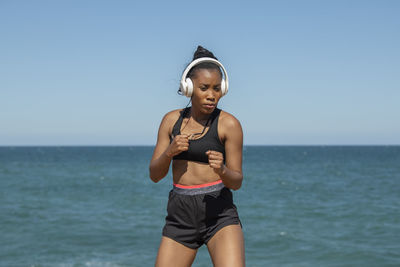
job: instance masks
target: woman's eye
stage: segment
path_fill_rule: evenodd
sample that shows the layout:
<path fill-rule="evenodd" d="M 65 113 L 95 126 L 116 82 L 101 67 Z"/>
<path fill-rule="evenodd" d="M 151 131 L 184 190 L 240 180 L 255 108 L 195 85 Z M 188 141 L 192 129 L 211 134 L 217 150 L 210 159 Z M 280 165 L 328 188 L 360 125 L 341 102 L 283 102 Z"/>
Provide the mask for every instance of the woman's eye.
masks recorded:
<path fill-rule="evenodd" d="M 204 91 L 207 90 L 207 87 L 201 87 L 200 89 Z"/>
<path fill-rule="evenodd" d="M 218 92 L 219 91 L 222 89 L 220 87 L 217 87 L 213 89 Z"/>

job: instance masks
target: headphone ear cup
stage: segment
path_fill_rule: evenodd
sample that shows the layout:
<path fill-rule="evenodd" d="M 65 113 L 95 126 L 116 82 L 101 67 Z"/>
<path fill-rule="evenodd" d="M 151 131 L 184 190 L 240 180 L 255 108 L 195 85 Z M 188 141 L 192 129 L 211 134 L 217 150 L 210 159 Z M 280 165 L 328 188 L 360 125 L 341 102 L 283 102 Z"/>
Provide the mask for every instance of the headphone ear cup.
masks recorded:
<path fill-rule="evenodd" d="M 193 93 L 193 83 L 191 79 L 190 78 L 186 78 L 185 83 L 186 81 L 186 91 L 185 95 L 188 97 L 191 97 Z"/>
<path fill-rule="evenodd" d="M 180 90 L 182 94 L 186 96 L 187 92 L 187 84 L 186 82 L 182 80 L 180 83 Z"/>
<path fill-rule="evenodd" d="M 227 91 L 227 87 L 226 84 L 225 79 L 222 79 L 221 82 L 221 90 L 222 96 L 226 95 Z"/>

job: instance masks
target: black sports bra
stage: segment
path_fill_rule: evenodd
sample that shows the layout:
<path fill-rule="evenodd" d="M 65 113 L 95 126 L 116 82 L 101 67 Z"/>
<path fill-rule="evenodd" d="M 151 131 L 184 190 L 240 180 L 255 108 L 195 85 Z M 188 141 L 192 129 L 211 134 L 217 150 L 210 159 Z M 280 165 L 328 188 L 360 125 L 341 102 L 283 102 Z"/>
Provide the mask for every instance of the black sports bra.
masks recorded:
<path fill-rule="evenodd" d="M 223 153 L 224 161 L 225 164 L 225 147 L 221 142 L 218 135 L 218 120 L 221 110 L 216 108 L 210 116 L 211 123 L 207 132 L 203 136 L 198 139 L 193 140 L 189 140 L 189 147 L 187 151 L 184 151 L 177 155 L 172 158 L 175 159 L 181 159 L 191 161 L 196 161 L 201 162 L 208 163 L 208 157 L 205 153 L 209 150 L 217 151 Z M 180 116 L 173 128 L 172 133 L 172 137 L 170 137 L 170 144 L 172 141 L 174 136 L 179 135 L 183 119 L 185 117 L 189 114 L 190 106 L 180 112 Z"/>

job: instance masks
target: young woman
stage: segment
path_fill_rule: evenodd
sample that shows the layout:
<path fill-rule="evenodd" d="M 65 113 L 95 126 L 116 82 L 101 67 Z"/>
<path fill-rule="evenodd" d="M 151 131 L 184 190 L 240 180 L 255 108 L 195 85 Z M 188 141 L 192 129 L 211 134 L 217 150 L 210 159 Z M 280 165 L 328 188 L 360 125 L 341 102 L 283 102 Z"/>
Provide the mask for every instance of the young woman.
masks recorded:
<path fill-rule="evenodd" d="M 233 202 L 231 189 L 236 190 L 240 188 L 243 180 L 242 169 L 242 153 L 243 135 L 240 123 L 234 116 L 217 108 L 220 98 L 228 92 L 228 78 L 224 67 L 211 52 L 199 46 L 193 56 L 193 60 L 185 70 L 183 74 L 180 88 L 181 93 L 191 98 L 192 106 L 184 109 L 173 110 L 164 116 L 159 128 L 157 141 L 149 168 L 152 181 L 157 182 L 166 176 L 172 160 L 173 188 L 169 194 L 166 222 L 163 229 L 161 242 L 156 261 L 155 267 L 174 266 L 191 266 L 195 258 L 197 250 L 203 243 L 207 245 L 214 266 L 245 266 L 244 243 L 241 223 L 239 219 L 236 207 Z"/>

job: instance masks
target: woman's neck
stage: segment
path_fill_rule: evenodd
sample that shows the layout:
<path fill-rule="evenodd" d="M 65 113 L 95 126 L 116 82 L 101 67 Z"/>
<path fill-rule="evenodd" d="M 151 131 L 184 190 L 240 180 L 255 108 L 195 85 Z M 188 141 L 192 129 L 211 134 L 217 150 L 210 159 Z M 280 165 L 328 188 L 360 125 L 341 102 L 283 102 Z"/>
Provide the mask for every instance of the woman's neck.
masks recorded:
<path fill-rule="evenodd" d="M 205 122 L 209 119 L 212 114 L 213 113 L 207 114 L 208 113 L 203 113 L 199 110 L 195 108 L 194 109 L 193 106 L 190 109 L 190 115 L 188 116 L 191 116 L 193 120 L 197 121 L 199 123 Z"/>

